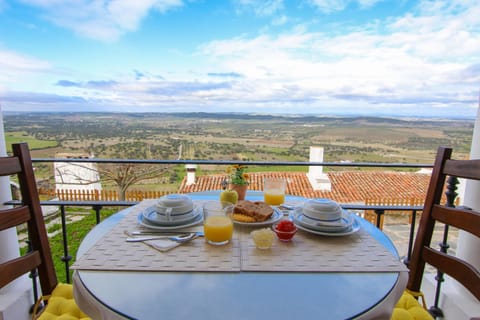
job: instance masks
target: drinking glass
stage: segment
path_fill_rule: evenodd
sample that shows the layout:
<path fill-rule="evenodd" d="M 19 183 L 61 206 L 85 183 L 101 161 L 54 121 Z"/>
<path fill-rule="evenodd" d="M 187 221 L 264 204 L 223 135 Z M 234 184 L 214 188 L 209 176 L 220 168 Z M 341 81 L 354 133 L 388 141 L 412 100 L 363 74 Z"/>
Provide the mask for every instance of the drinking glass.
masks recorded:
<path fill-rule="evenodd" d="M 217 201 L 210 201 L 203 204 L 204 222 L 204 233 L 206 241 L 210 244 L 215 245 L 223 245 L 229 243 L 233 234 L 233 211 L 234 205 L 230 203 Z"/>
<path fill-rule="evenodd" d="M 284 204 L 285 200 L 286 180 L 281 178 L 265 178 L 264 183 L 264 200 L 267 204 L 272 205 L 279 205 Z"/>

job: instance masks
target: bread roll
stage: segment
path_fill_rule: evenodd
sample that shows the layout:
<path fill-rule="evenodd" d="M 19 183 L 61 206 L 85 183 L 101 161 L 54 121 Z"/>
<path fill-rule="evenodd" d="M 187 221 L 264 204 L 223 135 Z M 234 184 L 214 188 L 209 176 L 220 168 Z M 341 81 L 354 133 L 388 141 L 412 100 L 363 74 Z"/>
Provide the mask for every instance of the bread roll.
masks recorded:
<path fill-rule="evenodd" d="M 257 201 L 241 200 L 234 206 L 234 213 L 242 214 L 248 216 L 250 216 L 254 218 L 256 222 L 260 222 L 265 221 L 271 217 L 273 213 L 273 209 L 269 205 L 262 201 Z"/>

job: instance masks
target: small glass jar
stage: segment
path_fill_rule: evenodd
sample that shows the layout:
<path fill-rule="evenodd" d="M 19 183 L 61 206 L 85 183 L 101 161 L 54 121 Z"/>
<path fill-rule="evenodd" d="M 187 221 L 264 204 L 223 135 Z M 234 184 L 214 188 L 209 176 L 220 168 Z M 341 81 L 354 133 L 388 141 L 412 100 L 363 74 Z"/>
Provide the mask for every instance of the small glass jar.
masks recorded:
<path fill-rule="evenodd" d="M 270 249 L 272 246 L 275 236 L 273 231 L 267 228 L 265 228 L 261 229 L 255 230 L 251 232 L 251 235 L 255 244 L 257 248 L 263 250 Z"/>

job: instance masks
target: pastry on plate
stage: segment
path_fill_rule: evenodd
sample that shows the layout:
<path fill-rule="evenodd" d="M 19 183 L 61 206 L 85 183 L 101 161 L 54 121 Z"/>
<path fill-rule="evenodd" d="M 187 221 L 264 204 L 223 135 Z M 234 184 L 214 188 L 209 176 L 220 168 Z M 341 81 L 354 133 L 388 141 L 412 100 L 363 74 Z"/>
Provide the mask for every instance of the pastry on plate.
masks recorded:
<path fill-rule="evenodd" d="M 272 207 L 271 207 L 266 203 L 262 201 L 257 201 L 241 200 L 234 206 L 234 219 L 238 221 L 245 222 L 262 222 L 268 220 L 272 215 L 274 211 Z M 254 219 L 254 221 L 250 220 Z"/>

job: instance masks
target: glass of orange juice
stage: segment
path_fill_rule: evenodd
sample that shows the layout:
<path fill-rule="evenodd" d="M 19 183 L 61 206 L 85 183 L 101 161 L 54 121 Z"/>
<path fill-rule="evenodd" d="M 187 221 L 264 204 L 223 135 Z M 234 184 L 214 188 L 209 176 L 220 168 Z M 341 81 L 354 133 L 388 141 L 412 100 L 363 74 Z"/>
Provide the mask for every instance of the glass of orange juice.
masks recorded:
<path fill-rule="evenodd" d="M 286 180 L 281 178 L 265 178 L 264 183 L 264 200 L 267 204 L 272 205 L 279 205 L 284 204 L 285 200 Z"/>
<path fill-rule="evenodd" d="M 232 238 L 233 232 L 233 211 L 234 205 L 230 203 L 215 201 L 209 201 L 203 204 L 204 222 L 204 234 L 207 242 L 213 245 L 223 245 L 229 243 Z"/>

